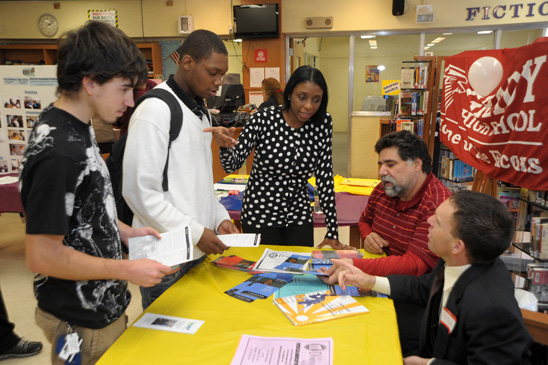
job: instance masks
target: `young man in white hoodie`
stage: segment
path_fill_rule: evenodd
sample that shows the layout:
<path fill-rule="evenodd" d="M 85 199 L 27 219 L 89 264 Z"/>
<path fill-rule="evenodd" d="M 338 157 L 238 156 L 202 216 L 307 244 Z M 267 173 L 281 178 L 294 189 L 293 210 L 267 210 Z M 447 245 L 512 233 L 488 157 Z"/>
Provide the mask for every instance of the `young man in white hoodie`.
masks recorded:
<path fill-rule="evenodd" d="M 221 39 L 214 33 L 204 30 L 196 30 L 187 37 L 180 50 L 181 61 L 177 72 L 165 82 L 157 86 L 174 94 L 179 102 L 183 112 L 182 130 L 170 146 L 168 172 L 169 190 L 164 192 L 162 186 L 163 170 L 167 160 L 171 113 L 168 105 L 160 99 L 150 98 L 142 102 L 133 113 L 130 122 L 124 160 L 123 196 L 134 213 L 133 227 L 150 226 L 161 232 L 177 231 L 190 226 L 194 248 L 194 260 L 181 265 L 180 270 L 163 278 L 161 283 L 151 288 L 141 287 L 143 309 L 147 307 L 168 288 L 193 267 L 202 262 L 207 254 L 220 254 L 229 248 L 219 240 L 216 234 L 238 233 L 225 208 L 218 202 L 214 193 L 211 149 L 212 135 L 203 131 L 211 125 L 211 118 L 202 99 L 215 95 L 222 84 L 222 78 L 228 69 L 228 53 Z"/>

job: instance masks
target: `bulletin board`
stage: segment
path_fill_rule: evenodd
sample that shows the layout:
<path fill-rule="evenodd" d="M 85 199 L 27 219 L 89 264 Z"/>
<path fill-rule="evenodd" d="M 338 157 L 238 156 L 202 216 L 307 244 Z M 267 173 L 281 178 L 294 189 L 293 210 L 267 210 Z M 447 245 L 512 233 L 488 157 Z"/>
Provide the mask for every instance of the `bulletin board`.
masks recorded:
<path fill-rule="evenodd" d="M 0 175 L 18 172 L 27 144 L 30 134 L 43 108 L 47 106 L 56 100 L 55 92 L 57 87 L 56 66 L 43 66 L 29 65 L 27 66 L 0 66 Z"/>

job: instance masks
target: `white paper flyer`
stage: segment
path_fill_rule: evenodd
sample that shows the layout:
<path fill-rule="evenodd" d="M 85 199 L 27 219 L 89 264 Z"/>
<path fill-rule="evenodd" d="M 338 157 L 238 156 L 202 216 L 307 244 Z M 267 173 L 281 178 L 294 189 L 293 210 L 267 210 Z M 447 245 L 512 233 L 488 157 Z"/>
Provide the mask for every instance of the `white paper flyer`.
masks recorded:
<path fill-rule="evenodd" d="M 174 332 L 190 334 L 195 334 L 199 328 L 203 325 L 204 321 L 200 320 L 196 320 L 177 317 L 150 313 L 146 313 L 132 326 Z"/>
<path fill-rule="evenodd" d="M 310 339 L 275 337 L 265 337 L 242 335 L 241 339 L 231 365 L 275 365 L 296 364 L 319 365 L 329 365 L 333 364 L 333 338 L 322 338 Z"/>
<path fill-rule="evenodd" d="M 159 235 L 163 238 L 159 239 L 151 235 L 139 237 L 134 237 L 129 239 L 129 259 L 132 260 L 147 258 L 156 260 L 165 265 L 172 266 L 185 262 L 193 260 L 193 249 L 190 228 L 186 226 L 184 230 L 172 232 L 166 232 Z"/>

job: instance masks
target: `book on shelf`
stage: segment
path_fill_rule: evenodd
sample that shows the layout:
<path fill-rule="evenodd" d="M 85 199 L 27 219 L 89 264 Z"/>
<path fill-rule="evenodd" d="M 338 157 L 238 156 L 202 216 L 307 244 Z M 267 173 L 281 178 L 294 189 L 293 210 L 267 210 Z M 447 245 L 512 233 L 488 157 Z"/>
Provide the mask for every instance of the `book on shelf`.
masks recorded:
<path fill-rule="evenodd" d="M 415 72 L 415 82 L 414 86 L 419 89 L 423 89 L 427 87 L 428 77 L 428 66 L 424 65 L 421 65 L 416 67 Z"/>
<path fill-rule="evenodd" d="M 424 123 L 424 119 L 422 118 L 421 118 L 416 121 L 416 130 L 415 134 L 416 134 L 422 138 L 423 138 Z"/>
<path fill-rule="evenodd" d="M 401 88 L 404 89 L 409 89 L 414 88 L 415 80 L 415 69 L 412 67 L 402 67 L 401 70 Z"/>
<path fill-rule="evenodd" d="M 358 302 L 353 297 L 346 295 L 338 296 L 334 296 L 327 292 L 321 291 L 274 299 L 274 302 L 287 318 L 296 326 L 309 324 L 361 314 L 370 312 L 369 310 Z"/>
<path fill-rule="evenodd" d="M 416 124 L 412 121 L 402 121 L 401 124 L 401 130 L 406 130 L 412 132 L 410 133 L 416 134 L 415 125 Z"/>
<path fill-rule="evenodd" d="M 445 156 L 441 156 L 440 176 L 441 177 L 445 179 L 448 179 L 449 175 L 449 157 Z"/>
<path fill-rule="evenodd" d="M 543 223 L 545 224 L 540 224 L 539 231 L 539 258 L 542 259 L 548 259 L 548 223 Z"/>
<path fill-rule="evenodd" d="M 460 160 L 454 160 L 453 163 L 453 180 L 454 180 L 458 182 L 462 182 L 473 181 L 474 177 L 474 171 L 473 167 L 465 163 L 464 161 Z"/>
<path fill-rule="evenodd" d="M 423 115 L 427 113 L 428 109 L 428 102 L 429 92 L 430 91 L 426 90 L 422 92 L 421 91 L 420 95 L 417 113 L 421 115 Z"/>
<path fill-rule="evenodd" d="M 410 92 L 401 91 L 399 95 L 398 103 L 399 105 L 399 110 L 398 115 L 403 116 L 414 115 L 412 106 L 413 102 L 413 94 L 414 93 Z"/>
<path fill-rule="evenodd" d="M 548 303 L 548 263 L 532 263 L 527 265 L 527 276 L 526 287 L 525 289 L 533 293 L 537 298 L 539 303 Z"/>
<path fill-rule="evenodd" d="M 518 215 L 516 229 L 519 230 L 525 230 L 526 225 L 528 221 L 527 219 L 528 217 L 528 202 L 527 204 L 529 194 L 529 190 L 526 188 L 520 188 L 520 198 L 518 211 Z"/>
<path fill-rule="evenodd" d="M 400 131 L 405 129 L 402 128 L 405 126 L 407 128 L 408 128 L 409 124 L 414 122 L 410 119 L 397 119 L 396 122 L 396 131 Z M 407 130 L 409 129 L 406 129 Z"/>
<path fill-rule="evenodd" d="M 400 75 L 401 79 L 401 88 L 406 89 L 423 89 L 427 88 L 428 78 L 428 65 L 419 65 L 421 66 L 409 67 L 402 67 Z"/>
<path fill-rule="evenodd" d="M 540 251 L 540 241 L 541 237 L 542 225 L 548 223 L 548 217 L 544 216 L 537 216 L 531 218 L 531 251 L 533 255 L 538 256 Z M 548 213 L 547 211 L 543 213 Z"/>

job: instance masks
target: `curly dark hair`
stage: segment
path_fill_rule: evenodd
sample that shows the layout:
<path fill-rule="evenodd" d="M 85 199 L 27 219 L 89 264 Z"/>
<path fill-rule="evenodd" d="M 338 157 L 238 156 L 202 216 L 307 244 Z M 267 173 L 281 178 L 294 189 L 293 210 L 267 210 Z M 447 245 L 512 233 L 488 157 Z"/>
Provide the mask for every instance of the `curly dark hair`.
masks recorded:
<path fill-rule="evenodd" d="M 408 131 L 404 130 L 390 133 L 385 135 L 378 140 L 375 146 L 375 151 L 378 153 L 387 148 L 394 147 L 398 147 L 398 154 L 401 159 L 405 161 L 414 160 L 418 157 L 422 162 L 422 170 L 425 174 L 429 174 L 432 170 L 432 160 L 429 154 L 428 148 L 425 142 L 418 136 Z"/>
<path fill-rule="evenodd" d="M 94 21 L 90 21 L 78 29 L 67 32 L 62 38 L 59 44 L 57 74 L 58 83 L 57 94 L 64 93 L 68 95 L 77 93 L 81 90 L 83 77 L 90 77 L 99 84 L 103 84 L 115 77 L 121 77 L 128 80 L 133 87 L 144 84 L 148 77 L 146 60 L 134 42 L 120 30 L 104 23 Z"/>

